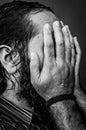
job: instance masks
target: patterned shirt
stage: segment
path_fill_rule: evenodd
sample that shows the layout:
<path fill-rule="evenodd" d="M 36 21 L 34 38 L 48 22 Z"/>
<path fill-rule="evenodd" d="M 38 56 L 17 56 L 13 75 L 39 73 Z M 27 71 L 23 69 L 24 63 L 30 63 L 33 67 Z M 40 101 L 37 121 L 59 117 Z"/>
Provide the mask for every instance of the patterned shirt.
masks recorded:
<path fill-rule="evenodd" d="M 29 110 L 26 110 L 17 106 L 11 102 L 4 98 L 0 97 L 0 130 L 48 130 L 48 128 L 43 124 L 41 122 L 40 116 L 36 114 Z"/>

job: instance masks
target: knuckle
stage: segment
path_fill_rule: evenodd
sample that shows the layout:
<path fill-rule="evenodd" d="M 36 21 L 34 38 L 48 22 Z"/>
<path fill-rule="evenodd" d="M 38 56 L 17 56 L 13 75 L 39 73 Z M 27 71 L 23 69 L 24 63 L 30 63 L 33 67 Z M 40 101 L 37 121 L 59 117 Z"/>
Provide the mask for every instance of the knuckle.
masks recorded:
<path fill-rule="evenodd" d="M 53 68 L 54 65 L 51 58 L 50 57 L 46 64 L 48 70 L 49 69 Z"/>
<path fill-rule="evenodd" d="M 57 59 L 57 64 L 61 67 L 63 67 L 64 63 L 63 60 L 59 59 Z"/>
<path fill-rule="evenodd" d="M 58 38 L 57 41 L 56 41 L 59 46 L 63 46 L 64 45 L 63 42 L 63 38 Z"/>
<path fill-rule="evenodd" d="M 52 61 L 54 57 L 54 53 L 52 51 L 52 50 L 48 52 L 49 54 L 48 53 L 50 61 L 52 62 Z"/>
<path fill-rule="evenodd" d="M 53 47 L 53 43 L 48 41 L 47 42 L 46 44 L 47 48 L 52 49 Z"/>
<path fill-rule="evenodd" d="M 64 46 L 63 41 L 64 40 L 60 40 L 59 45 L 60 46 Z"/>
<path fill-rule="evenodd" d="M 70 50 L 71 50 L 71 46 L 69 45 L 65 46 L 68 48 L 65 49 Z"/>
<path fill-rule="evenodd" d="M 62 45 L 64 42 L 62 32 L 59 32 L 56 37 L 55 39 L 57 44 L 61 45 L 60 44 Z"/>
<path fill-rule="evenodd" d="M 74 43 L 72 41 L 71 48 L 74 49 Z"/>

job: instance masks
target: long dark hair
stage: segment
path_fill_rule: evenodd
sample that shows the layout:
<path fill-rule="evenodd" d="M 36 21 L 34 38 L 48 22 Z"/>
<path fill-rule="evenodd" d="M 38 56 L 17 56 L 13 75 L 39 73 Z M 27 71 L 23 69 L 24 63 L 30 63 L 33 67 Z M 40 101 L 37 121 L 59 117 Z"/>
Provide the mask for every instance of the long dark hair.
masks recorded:
<path fill-rule="evenodd" d="M 19 70 L 20 74 L 20 80 L 21 92 L 18 94 L 22 97 L 26 98 L 31 106 L 36 106 L 35 108 L 38 112 L 42 113 L 42 110 L 45 111 L 45 107 L 43 106 L 44 100 L 38 97 L 40 96 L 37 94 L 30 81 L 30 73 L 29 62 L 30 62 L 27 55 L 28 55 L 28 44 L 29 40 L 36 35 L 36 29 L 31 20 L 30 19 L 30 14 L 35 12 L 36 13 L 40 12 L 44 10 L 50 11 L 53 12 L 50 8 L 45 6 L 45 5 L 40 4 L 37 2 L 28 2 L 20 1 L 16 0 L 18 1 L 12 1 L 14 2 L 3 4 L 5 5 L 0 6 L 0 45 L 7 45 L 13 48 L 13 51 L 17 51 L 19 53 L 21 61 L 21 69 Z M 7 86 L 6 79 L 7 79 L 5 70 L 1 64 L 0 62 L 0 95 L 4 92 Z M 28 15 L 28 20 L 26 16 L 26 15 Z M 42 114 L 43 116 L 47 114 Z M 14 86 L 15 88 L 15 85 Z M 23 91 L 24 90 L 26 91 Z"/>
<path fill-rule="evenodd" d="M 37 13 L 42 11 L 45 10 L 51 11 L 51 9 L 50 8 L 38 3 L 39 2 L 32 2 L 16 1 L 12 1 L 14 2 L 7 3 L 1 6 L 0 9 L 0 45 L 5 45 L 12 46 L 13 50 L 18 52 L 20 54 L 21 62 L 21 70 L 20 72 L 21 80 L 20 82 L 21 88 L 24 88 L 28 90 L 31 83 L 29 86 L 30 80 L 29 64 L 29 60 L 27 56 L 27 52 L 28 52 L 27 48 L 29 40 L 36 35 L 36 30 L 31 20 L 30 21 L 30 16 L 31 12 L 35 12 Z M 6 88 L 6 78 L 5 71 L 3 67 L 0 62 L 0 94 L 2 94 Z M 21 92 L 23 96 L 26 96 L 27 94 L 23 92 L 23 93 Z M 33 95 L 32 97 L 34 97 L 34 92 L 31 92 L 29 93 Z M 26 16 L 26 15 L 28 15 L 28 20 Z M 28 78 L 28 79 L 26 78 L 27 76 Z M 28 92 L 30 91 L 26 91 Z"/>

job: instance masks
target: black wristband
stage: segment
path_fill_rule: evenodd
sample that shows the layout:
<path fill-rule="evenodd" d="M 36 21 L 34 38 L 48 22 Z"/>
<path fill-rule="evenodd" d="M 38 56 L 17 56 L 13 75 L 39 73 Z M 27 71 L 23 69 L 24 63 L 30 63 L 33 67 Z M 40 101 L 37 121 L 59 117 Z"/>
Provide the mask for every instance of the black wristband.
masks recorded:
<path fill-rule="evenodd" d="M 48 107 L 57 102 L 65 100 L 75 100 L 76 99 L 74 95 L 72 94 L 66 94 L 62 95 L 56 96 L 50 99 L 46 102 L 46 107 Z"/>

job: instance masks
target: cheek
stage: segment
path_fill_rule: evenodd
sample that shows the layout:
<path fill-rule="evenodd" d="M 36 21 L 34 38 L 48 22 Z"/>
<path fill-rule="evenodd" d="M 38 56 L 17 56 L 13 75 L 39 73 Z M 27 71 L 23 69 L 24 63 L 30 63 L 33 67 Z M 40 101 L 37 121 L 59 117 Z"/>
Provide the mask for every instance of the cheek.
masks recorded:
<path fill-rule="evenodd" d="M 43 43 L 42 39 L 36 38 L 34 38 L 34 39 L 30 41 L 29 45 L 28 49 L 29 47 L 28 51 L 29 49 L 28 54 L 29 58 L 31 54 L 31 52 L 36 52 L 38 54 L 39 58 L 40 69 L 41 67 L 42 69 L 43 63 L 43 57 L 44 59 L 43 54 Z"/>

